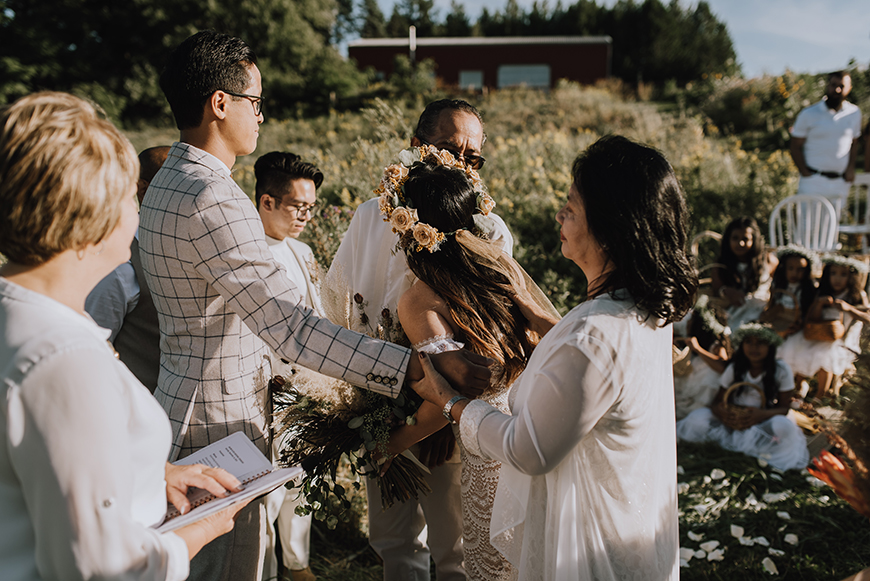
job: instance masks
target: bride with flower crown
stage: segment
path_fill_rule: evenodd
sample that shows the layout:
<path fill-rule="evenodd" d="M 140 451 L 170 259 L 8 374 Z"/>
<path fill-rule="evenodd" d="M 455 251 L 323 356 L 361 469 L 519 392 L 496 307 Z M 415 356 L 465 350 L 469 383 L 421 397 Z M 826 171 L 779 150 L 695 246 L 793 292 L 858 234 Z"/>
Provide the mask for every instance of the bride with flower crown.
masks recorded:
<path fill-rule="evenodd" d="M 403 330 L 418 351 L 432 354 L 464 347 L 495 360 L 491 385 L 480 398 L 508 414 L 507 392 L 510 386 L 523 370 L 539 337 L 530 330 L 528 322 L 510 298 L 521 289 L 528 289 L 540 304 L 558 318 L 557 312 L 515 261 L 482 233 L 490 231 L 487 216 L 495 204 L 487 194 L 477 172 L 454 160 L 450 153 L 427 146 L 401 153 L 402 164 L 387 166 L 380 189 L 380 210 L 398 236 L 398 247 L 404 251 L 410 271 L 418 278 L 399 301 L 398 314 Z M 469 453 L 454 427 L 461 454 L 464 565 L 468 579 L 491 580 L 516 578 L 511 566 L 490 543 L 490 520 L 501 464 Z M 394 431 L 387 452 L 394 456 L 449 423 L 447 418 L 437 406 L 424 402 L 417 414 L 417 423 Z"/>

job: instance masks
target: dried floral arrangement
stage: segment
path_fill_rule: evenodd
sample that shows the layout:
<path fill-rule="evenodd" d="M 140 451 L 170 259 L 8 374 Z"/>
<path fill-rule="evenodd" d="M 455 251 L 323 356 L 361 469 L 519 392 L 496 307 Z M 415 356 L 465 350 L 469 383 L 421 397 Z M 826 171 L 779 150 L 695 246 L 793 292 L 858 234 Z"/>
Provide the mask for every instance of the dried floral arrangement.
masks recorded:
<path fill-rule="evenodd" d="M 856 361 L 856 372 L 849 380 L 851 399 L 844 408 L 842 417 L 836 421 L 823 421 L 821 427 L 837 450 L 837 454 L 825 451 L 817 458 L 813 460 L 815 467 L 808 469 L 812 474 L 832 487 L 838 495 L 864 516 L 870 518 L 870 473 L 867 468 L 870 463 L 870 353 L 863 352 Z"/>
<path fill-rule="evenodd" d="M 422 399 L 409 388 L 404 388 L 395 399 L 369 391 L 300 367 L 290 378 L 273 377 L 274 436 L 280 444 L 279 464 L 286 466 L 302 465 L 306 475 L 291 488 L 300 490 L 303 501 L 296 511 L 302 515 L 312 514 L 333 529 L 340 520 L 346 520 L 350 504 L 343 487 L 335 481 L 342 457 L 347 457 L 355 479 L 353 485 L 359 490 L 362 476 L 378 479 L 384 508 L 431 491 L 424 477 L 425 468 L 410 453 L 396 456 L 385 474 L 377 475 L 378 462 L 386 455 L 386 446 L 392 429 L 406 423 L 413 424 Z M 384 309 L 370 334 L 383 340 L 408 344 L 399 324 L 388 308 Z M 373 328 L 365 312 L 366 301 L 359 293 L 353 298 L 360 320 L 366 327 Z"/>

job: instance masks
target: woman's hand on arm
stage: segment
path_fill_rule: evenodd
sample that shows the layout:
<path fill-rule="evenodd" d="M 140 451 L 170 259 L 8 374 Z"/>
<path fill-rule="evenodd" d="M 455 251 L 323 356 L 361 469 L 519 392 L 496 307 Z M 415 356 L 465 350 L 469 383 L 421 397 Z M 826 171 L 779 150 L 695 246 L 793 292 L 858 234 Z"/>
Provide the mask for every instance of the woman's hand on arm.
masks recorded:
<path fill-rule="evenodd" d="M 515 292 L 511 297 L 513 301 L 517 306 L 522 314 L 529 321 L 529 328 L 542 337 L 560 320 L 552 314 L 544 310 L 534 299 L 530 292 L 524 287 L 522 288 L 514 288 Z"/>

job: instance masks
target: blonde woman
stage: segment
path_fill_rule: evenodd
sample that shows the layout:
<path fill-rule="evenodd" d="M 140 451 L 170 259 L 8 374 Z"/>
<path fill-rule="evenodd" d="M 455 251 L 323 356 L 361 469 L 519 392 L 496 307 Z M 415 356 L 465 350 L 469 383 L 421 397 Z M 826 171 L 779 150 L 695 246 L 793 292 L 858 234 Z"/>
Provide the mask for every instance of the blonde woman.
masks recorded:
<path fill-rule="evenodd" d="M 200 466 L 177 467 L 167 464 L 171 434 L 168 418 L 148 391 L 116 357 L 106 340 L 109 332 L 98 327 L 83 310 L 86 296 L 101 279 L 130 257 L 129 247 L 138 223 L 135 198 L 139 164 L 130 143 L 88 103 L 64 93 L 39 93 L 22 98 L 0 112 L 0 251 L 8 261 L 0 268 L 0 366 L 2 377 L 0 392 L 0 568 L 4 581 L 44 579 L 187 579 L 190 559 L 207 542 L 230 530 L 239 505 L 203 521 L 164 535 L 152 529 L 166 511 L 167 499 L 185 513 L 190 508 L 185 495 L 188 486 L 200 487 L 222 496 L 240 484 L 229 473 Z"/>

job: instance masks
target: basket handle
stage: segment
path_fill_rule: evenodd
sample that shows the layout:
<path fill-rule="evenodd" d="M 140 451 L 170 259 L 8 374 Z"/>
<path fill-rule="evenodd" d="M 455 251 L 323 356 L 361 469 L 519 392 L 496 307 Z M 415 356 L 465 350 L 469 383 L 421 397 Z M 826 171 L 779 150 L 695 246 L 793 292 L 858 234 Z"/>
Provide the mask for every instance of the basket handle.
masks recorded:
<path fill-rule="evenodd" d="M 766 397 L 763 389 L 753 383 L 744 381 L 735 383 L 729 386 L 724 395 L 723 402 L 725 406 L 729 406 L 729 398 L 736 390 L 744 386 L 748 386 L 756 390 L 759 394 L 761 398 L 761 405 L 760 409 L 766 409 Z"/>

